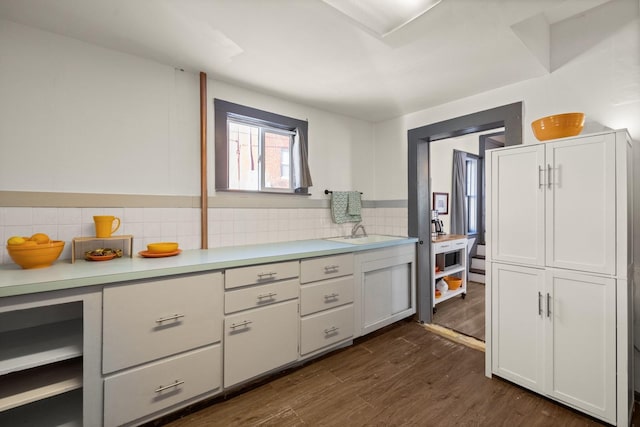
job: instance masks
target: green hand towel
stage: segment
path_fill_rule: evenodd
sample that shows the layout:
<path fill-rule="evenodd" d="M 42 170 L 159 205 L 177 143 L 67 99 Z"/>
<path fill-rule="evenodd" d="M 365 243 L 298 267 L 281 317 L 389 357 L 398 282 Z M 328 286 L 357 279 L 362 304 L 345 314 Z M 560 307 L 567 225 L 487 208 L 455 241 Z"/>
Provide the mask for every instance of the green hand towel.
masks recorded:
<path fill-rule="evenodd" d="M 361 216 L 361 195 L 359 191 L 349 191 L 348 194 L 348 214 L 352 216 Z"/>
<path fill-rule="evenodd" d="M 349 204 L 349 196 L 350 192 L 333 191 L 331 199 L 331 209 L 332 217 L 333 221 L 337 224 L 341 224 L 347 222 L 359 222 L 362 220 L 360 214 L 355 215 L 351 215 L 348 210 Z"/>

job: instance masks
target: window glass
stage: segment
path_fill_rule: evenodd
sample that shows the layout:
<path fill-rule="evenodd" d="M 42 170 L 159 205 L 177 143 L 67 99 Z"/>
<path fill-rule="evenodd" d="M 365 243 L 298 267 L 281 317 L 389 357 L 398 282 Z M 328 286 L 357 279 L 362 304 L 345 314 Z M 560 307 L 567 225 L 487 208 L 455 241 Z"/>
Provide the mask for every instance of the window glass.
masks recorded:
<path fill-rule="evenodd" d="M 308 165 L 307 122 L 216 99 L 214 103 L 215 109 L 215 172 L 216 190 L 279 192 L 308 194 L 308 189 L 312 184 Z"/>
<path fill-rule="evenodd" d="M 477 182 L 477 159 L 473 158 L 468 158 L 466 161 L 466 187 L 465 185 L 467 212 L 467 234 L 473 234 L 477 233 L 477 213 L 478 215 L 477 198 L 478 187 Z"/>

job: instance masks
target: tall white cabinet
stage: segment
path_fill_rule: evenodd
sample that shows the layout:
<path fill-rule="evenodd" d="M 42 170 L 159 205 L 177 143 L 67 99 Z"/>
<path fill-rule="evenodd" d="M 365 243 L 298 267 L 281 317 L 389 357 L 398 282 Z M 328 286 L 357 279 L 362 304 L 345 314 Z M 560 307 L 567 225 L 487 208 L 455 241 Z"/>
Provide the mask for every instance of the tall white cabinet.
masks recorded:
<path fill-rule="evenodd" d="M 612 424 L 628 426 L 633 400 L 632 338 L 633 240 L 633 184 L 632 143 L 625 131 L 613 131 L 541 143 L 492 150 L 487 157 L 487 245 L 489 265 L 486 290 L 487 318 L 487 345 L 486 374 L 500 376 Z"/>

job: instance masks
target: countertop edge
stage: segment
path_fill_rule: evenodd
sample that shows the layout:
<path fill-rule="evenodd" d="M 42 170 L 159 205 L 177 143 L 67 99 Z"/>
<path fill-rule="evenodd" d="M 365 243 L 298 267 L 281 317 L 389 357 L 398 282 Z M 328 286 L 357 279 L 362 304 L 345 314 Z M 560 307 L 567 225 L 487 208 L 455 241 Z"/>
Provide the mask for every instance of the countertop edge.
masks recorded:
<path fill-rule="evenodd" d="M 46 269 L 32 270 L 23 270 L 14 265 L 0 267 L 0 298 L 120 283 L 182 274 L 212 272 L 237 267 L 310 258 L 348 253 L 354 253 L 416 243 L 419 239 L 410 237 L 359 245 L 346 243 L 333 242 L 323 239 L 305 240 L 256 245 L 239 246 L 211 249 L 197 249 L 184 251 L 177 257 L 154 259 L 126 258 L 100 263 L 93 263 L 96 269 L 91 269 L 90 264 L 84 264 L 61 261 Z M 59 277 L 52 279 L 45 279 L 47 272 L 57 273 Z M 217 257 L 224 258 L 216 261 Z"/>

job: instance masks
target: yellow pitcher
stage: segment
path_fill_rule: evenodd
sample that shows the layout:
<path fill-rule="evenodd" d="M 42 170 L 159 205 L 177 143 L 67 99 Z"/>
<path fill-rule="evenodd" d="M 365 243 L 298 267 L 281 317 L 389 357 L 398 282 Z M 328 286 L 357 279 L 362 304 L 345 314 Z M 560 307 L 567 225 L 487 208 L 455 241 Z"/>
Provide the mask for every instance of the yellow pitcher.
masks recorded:
<path fill-rule="evenodd" d="M 93 216 L 94 221 L 95 223 L 96 237 L 100 238 L 111 237 L 112 233 L 118 230 L 120 223 L 120 218 L 113 216 L 104 215 L 102 216 Z"/>

